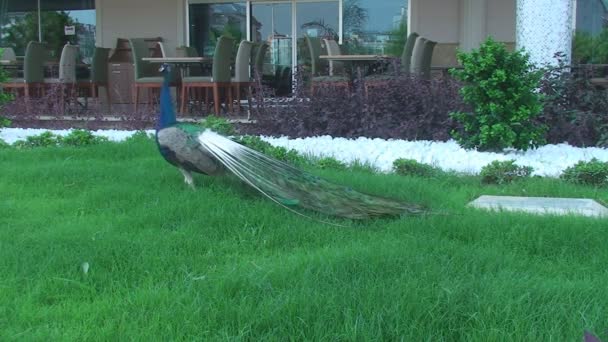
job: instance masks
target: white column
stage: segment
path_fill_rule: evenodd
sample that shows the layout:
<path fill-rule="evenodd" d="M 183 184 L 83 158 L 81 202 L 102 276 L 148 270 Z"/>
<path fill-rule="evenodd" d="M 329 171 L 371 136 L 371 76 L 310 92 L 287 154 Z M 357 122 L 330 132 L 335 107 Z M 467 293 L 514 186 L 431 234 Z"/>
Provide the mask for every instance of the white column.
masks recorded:
<path fill-rule="evenodd" d="M 538 66 L 553 65 L 557 65 L 554 55 L 558 52 L 563 52 L 566 56 L 566 63 L 570 63 L 571 59 L 571 54 L 573 15 L 573 5 L 572 0 L 517 0 L 516 39 L 516 45 L 517 49 L 524 49 L 531 57 L 531 62 Z"/>
<path fill-rule="evenodd" d="M 486 23 L 487 19 L 487 4 L 486 0 L 461 0 L 461 14 L 460 37 L 460 49 L 467 51 L 478 48 L 481 43 L 486 39 L 487 35 Z"/>

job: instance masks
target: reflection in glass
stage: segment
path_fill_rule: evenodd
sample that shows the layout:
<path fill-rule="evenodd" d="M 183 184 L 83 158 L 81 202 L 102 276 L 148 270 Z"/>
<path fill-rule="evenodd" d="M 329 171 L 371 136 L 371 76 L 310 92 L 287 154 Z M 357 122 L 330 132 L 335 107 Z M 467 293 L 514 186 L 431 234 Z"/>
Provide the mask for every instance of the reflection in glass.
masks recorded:
<path fill-rule="evenodd" d="M 407 12 L 409 0 L 344 0 L 343 15 L 344 41 L 350 54 L 383 54 L 396 56 L 400 55 L 406 40 L 407 30 Z"/>
<path fill-rule="evenodd" d="M 269 51 L 264 60 L 263 77 L 264 82 L 274 88 L 278 94 L 286 94 L 291 91 L 292 67 L 292 30 L 291 25 L 292 21 L 291 8 L 291 4 L 276 3 L 266 4 L 252 3 L 252 17 L 251 21 L 252 29 L 252 40 L 257 43 L 266 42 L 269 44 Z"/>
<path fill-rule="evenodd" d="M 213 56 L 218 38 L 223 35 L 233 38 L 235 41 L 235 52 L 240 41 L 247 38 L 247 33 L 246 6 L 245 2 L 233 2 L 235 3 L 195 4 L 189 4 L 190 42 L 190 46 L 195 47 L 200 56 Z"/>
<path fill-rule="evenodd" d="M 90 62 L 94 52 L 96 20 L 94 0 L 60 1 L 42 1 L 39 14 L 36 1 L 0 0 L 0 45 L 4 47 L 12 47 L 19 56 L 24 55 L 27 44 L 31 41 L 38 41 L 41 33 L 42 41 L 47 44 L 50 59 L 59 59 L 64 45 L 68 42 L 80 46 L 80 52 L 83 62 Z M 40 18 L 41 27 L 37 26 Z"/>
<path fill-rule="evenodd" d="M 310 51 L 304 39 L 305 34 L 309 37 L 315 37 L 321 39 L 331 39 L 338 40 L 339 30 L 339 5 L 336 0 L 331 2 L 311 2 L 297 3 L 297 26 L 298 30 L 297 34 L 298 40 L 298 65 L 306 66 L 310 65 Z"/>

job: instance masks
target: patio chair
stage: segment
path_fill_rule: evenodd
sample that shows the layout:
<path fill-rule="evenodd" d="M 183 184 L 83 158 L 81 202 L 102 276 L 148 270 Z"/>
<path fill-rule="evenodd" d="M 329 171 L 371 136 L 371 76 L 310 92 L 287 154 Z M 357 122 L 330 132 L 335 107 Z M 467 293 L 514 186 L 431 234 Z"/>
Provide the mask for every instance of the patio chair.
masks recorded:
<path fill-rule="evenodd" d="M 59 62 L 59 73 L 57 78 L 44 78 L 44 82 L 45 86 L 54 86 L 58 87 L 60 98 L 59 107 L 62 114 L 64 113 L 66 102 L 75 97 L 75 92 L 77 88 L 76 66 L 78 61 L 79 49 L 79 45 L 72 45 L 68 43 L 62 49 Z"/>
<path fill-rule="evenodd" d="M 408 74 L 410 73 L 410 69 L 411 65 L 413 49 L 414 49 L 415 43 L 419 36 L 415 31 L 409 34 L 404 46 L 400 60 L 401 64 L 401 72 Z"/>
<path fill-rule="evenodd" d="M 18 92 L 22 89 L 25 97 L 28 98 L 31 90 L 36 90 L 41 96 L 44 91 L 43 87 L 44 83 L 44 71 L 45 53 L 46 49 L 45 44 L 33 41 L 32 41 L 27 44 L 23 66 L 23 78 L 12 78 L 1 86 L 6 90 Z"/>
<path fill-rule="evenodd" d="M 161 53 L 161 57 L 168 57 L 168 56 L 165 49 L 164 44 L 161 42 L 157 42 L 158 47 Z"/>
<path fill-rule="evenodd" d="M 414 47 L 415 43 L 419 36 L 416 32 L 411 32 L 408 36 L 404 45 L 400 59 L 400 70 L 399 70 L 401 74 L 409 75 L 411 66 L 412 54 Z M 393 70 L 393 71 L 389 73 L 385 73 L 381 74 L 371 75 L 365 78 L 365 92 L 367 96 L 371 88 L 380 86 L 385 85 L 392 79 L 394 79 L 396 74 L 398 74 L 397 70 Z"/>
<path fill-rule="evenodd" d="M 259 76 L 261 80 L 263 75 L 263 71 L 264 63 L 265 56 L 269 48 L 269 46 L 268 42 L 262 42 L 257 48 L 255 52 L 254 64 L 253 69 L 253 74 L 254 78 Z"/>
<path fill-rule="evenodd" d="M 235 65 L 235 73 L 231 80 L 233 89 L 236 93 L 237 107 L 240 112 L 240 95 L 242 87 L 247 89 L 247 100 L 250 105 L 251 93 L 251 87 L 253 84 L 253 80 L 251 76 L 251 55 L 253 44 L 254 43 L 244 40 L 240 44 L 237 53 Z"/>
<path fill-rule="evenodd" d="M 158 65 L 142 60 L 145 57 L 149 57 L 150 51 L 145 39 L 139 38 L 131 38 L 129 41 L 131 48 L 132 55 L 134 66 L 134 75 L 135 81 L 133 85 L 133 98 L 135 111 L 137 112 L 139 103 L 139 90 L 142 88 L 146 90 L 160 90 L 163 82 L 163 78 L 158 71 Z M 152 99 L 150 92 L 148 92 L 148 102 Z M 170 86 L 175 86 L 175 82 L 171 82 Z M 173 74 L 172 78 L 174 81 L 175 74 Z"/>
<path fill-rule="evenodd" d="M 186 105 L 186 101 L 189 101 L 191 89 L 203 88 L 205 91 L 205 103 L 208 104 L 208 88 L 213 90 L 214 111 L 217 116 L 220 112 L 220 88 L 228 93 L 228 105 L 232 107 L 232 90 L 230 66 L 230 62 L 234 40 L 225 36 L 221 36 L 217 42 L 215 52 L 213 59 L 212 72 L 212 76 L 187 76 L 182 79 L 181 92 L 181 104 L 180 108 L 182 113 L 185 113 Z"/>
<path fill-rule="evenodd" d="M 105 87 L 106 99 L 109 108 L 111 108 L 110 92 L 108 78 L 109 78 L 108 69 L 108 61 L 111 48 L 107 48 L 95 47 L 94 54 L 92 60 L 90 74 L 88 78 L 84 79 L 77 79 L 78 87 L 88 89 L 90 90 L 91 97 L 97 99 L 99 104 L 99 87 Z"/>
<path fill-rule="evenodd" d="M 309 53 L 311 60 L 311 74 L 313 77 L 318 76 L 325 72 L 328 68 L 328 64 L 326 60 L 322 60 L 318 57 L 326 52 L 321 43 L 321 39 L 317 37 L 311 37 L 305 34 L 304 37 Z"/>
<path fill-rule="evenodd" d="M 350 79 L 346 76 L 344 76 L 345 71 L 344 62 L 329 61 L 329 75 L 325 75 L 313 76 L 311 84 L 311 91 L 313 94 L 320 85 L 343 88 L 346 90 L 350 89 Z M 316 54 L 315 50 L 321 52 L 324 46 L 325 47 L 329 56 L 337 55 L 341 55 L 341 51 L 338 44 L 335 40 L 323 39 L 324 44 L 317 47 L 315 40 L 308 39 L 307 42 L 311 55 Z M 318 66 L 322 65 L 320 62 Z M 310 59 L 314 61 L 314 58 Z M 317 71 L 315 66 L 315 72 Z"/>
<path fill-rule="evenodd" d="M 418 37 L 415 44 L 413 49 L 410 69 L 410 73 L 416 75 L 420 76 L 426 79 L 430 79 L 431 69 L 431 64 L 433 53 L 434 48 L 437 43 L 429 40 L 422 37 Z"/>
<path fill-rule="evenodd" d="M 1 47 L 2 51 L 2 55 L 1 59 L 3 60 L 16 61 L 17 59 L 17 57 L 13 48 L 9 47 Z"/>

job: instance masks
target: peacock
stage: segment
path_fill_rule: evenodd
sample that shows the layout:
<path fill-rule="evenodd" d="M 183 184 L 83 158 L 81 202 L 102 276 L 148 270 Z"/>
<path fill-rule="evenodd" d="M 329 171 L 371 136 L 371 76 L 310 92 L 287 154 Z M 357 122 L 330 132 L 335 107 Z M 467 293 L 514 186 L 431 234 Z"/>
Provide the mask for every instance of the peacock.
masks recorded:
<path fill-rule="evenodd" d="M 156 140 L 160 153 L 165 160 L 180 170 L 187 185 L 195 189 L 192 173 L 198 173 L 210 176 L 218 176 L 232 173 L 241 180 L 281 206 L 299 214 L 307 216 L 301 209 L 308 209 L 329 215 L 352 219 L 363 219 L 407 215 L 421 214 L 426 211 L 420 206 L 361 193 L 347 187 L 335 184 L 240 144 L 207 128 L 197 125 L 177 122 L 169 87 L 169 65 L 164 64 L 161 69 L 164 75 L 164 83 L 161 89 L 160 111 L 156 126 Z"/>

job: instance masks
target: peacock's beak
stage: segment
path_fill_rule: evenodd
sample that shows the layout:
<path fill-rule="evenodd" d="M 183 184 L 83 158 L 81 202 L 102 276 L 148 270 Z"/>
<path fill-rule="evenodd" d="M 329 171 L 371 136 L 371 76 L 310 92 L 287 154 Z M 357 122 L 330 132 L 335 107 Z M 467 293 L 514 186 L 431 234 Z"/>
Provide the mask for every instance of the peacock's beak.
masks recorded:
<path fill-rule="evenodd" d="M 164 71 L 169 72 L 170 70 L 170 65 L 166 63 L 164 63 L 160 66 L 159 71 L 162 72 L 166 72 Z"/>

